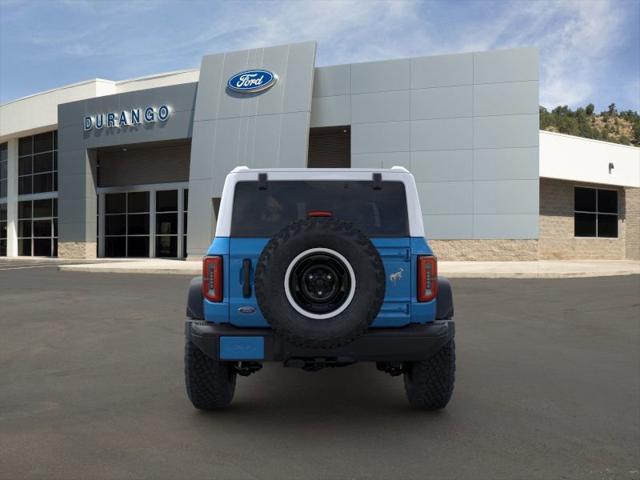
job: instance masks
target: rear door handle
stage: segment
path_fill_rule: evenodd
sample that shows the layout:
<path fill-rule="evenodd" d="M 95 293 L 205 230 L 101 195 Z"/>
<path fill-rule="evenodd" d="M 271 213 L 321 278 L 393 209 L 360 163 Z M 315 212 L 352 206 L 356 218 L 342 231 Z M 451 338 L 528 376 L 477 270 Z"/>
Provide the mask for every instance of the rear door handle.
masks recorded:
<path fill-rule="evenodd" d="M 242 288 L 243 297 L 250 298 L 252 291 L 251 287 L 250 278 L 252 263 L 250 259 L 244 259 L 243 262 L 243 290 Z"/>

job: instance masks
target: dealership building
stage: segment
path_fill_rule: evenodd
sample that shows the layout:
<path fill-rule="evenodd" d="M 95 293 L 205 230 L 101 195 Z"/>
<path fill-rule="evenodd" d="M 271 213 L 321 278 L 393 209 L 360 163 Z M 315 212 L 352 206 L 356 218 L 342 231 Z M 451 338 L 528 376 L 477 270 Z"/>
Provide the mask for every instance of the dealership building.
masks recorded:
<path fill-rule="evenodd" d="M 415 175 L 420 197 L 426 235 L 439 257 L 451 260 L 640 259 L 640 148 L 539 131 L 539 61 L 537 49 L 518 49 L 413 58 L 320 67 L 315 66 L 316 42 L 307 42 L 203 56 L 200 68 L 122 81 L 95 79 L 28 96 L 0 106 L 0 256 L 56 256 L 68 258 L 135 257 L 185 258 L 202 256 L 215 233 L 215 221 L 226 173 L 240 164 L 255 168 L 386 168 L 403 165 Z"/>

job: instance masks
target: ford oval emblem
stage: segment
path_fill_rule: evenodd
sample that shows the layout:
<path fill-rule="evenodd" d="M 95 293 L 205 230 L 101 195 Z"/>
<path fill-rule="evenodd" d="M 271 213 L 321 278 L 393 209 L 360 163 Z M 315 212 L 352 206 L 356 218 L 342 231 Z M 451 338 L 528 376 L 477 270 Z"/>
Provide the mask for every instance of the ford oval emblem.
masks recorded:
<path fill-rule="evenodd" d="M 261 69 L 256 69 L 254 70 L 249 70 L 237 73 L 230 78 L 227 83 L 227 87 L 234 92 L 243 93 L 257 93 L 267 90 L 275 84 L 278 78 L 276 74 L 267 70 Z"/>
<path fill-rule="evenodd" d="M 247 314 L 251 314 L 255 312 L 256 310 L 254 307 L 250 306 L 242 306 L 238 308 L 238 312 L 240 313 Z"/>

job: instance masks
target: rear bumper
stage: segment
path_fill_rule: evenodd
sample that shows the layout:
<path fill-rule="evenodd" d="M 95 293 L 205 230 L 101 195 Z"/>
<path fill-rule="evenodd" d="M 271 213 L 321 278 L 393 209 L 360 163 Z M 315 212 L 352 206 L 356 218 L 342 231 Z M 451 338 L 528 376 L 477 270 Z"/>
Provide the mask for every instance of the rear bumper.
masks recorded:
<path fill-rule="evenodd" d="M 366 333 L 347 345 L 334 349 L 311 349 L 291 345 L 273 334 L 273 330 L 266 328 L 241 328 L 195 320 L 187 320 L 185 334 L 201 351 L 214 360 L 231 361 L 275 361 L 308 360 L 322 360 L 334 363 L 350 363 L 360 361 L 391 362 L 414 361 L 427 359 L 453 338 L 455 333 L 455 325 L 453 320 L 442 320 L 423 325 L 411 325 L 400 328 L 388 328 L 370 329 Z"/>

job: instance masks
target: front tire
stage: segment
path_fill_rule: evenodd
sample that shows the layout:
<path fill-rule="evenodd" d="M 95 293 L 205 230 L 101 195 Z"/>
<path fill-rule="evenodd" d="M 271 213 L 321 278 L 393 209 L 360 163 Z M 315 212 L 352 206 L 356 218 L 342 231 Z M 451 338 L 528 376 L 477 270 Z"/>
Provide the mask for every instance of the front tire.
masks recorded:
<path fill-rule="evenodd" d="M 187 395 L 195 408 L 203 410 L 214 410 L 226 407 L 231 403 L 235 390 L 237 374 L 233 363 L 214 361 L 198 349 L 188 338 L 185 344 L 185 379 Z"/>
<path fill-rule="evenodd" d="M 452 395 L 455 381 L 455 342 L 453 339 L 427 360 L 404 363 L 404 380 L 406 394 L 411 407 L 427 410 L 436 410 L 444 408 L 448 403 Z"/>

